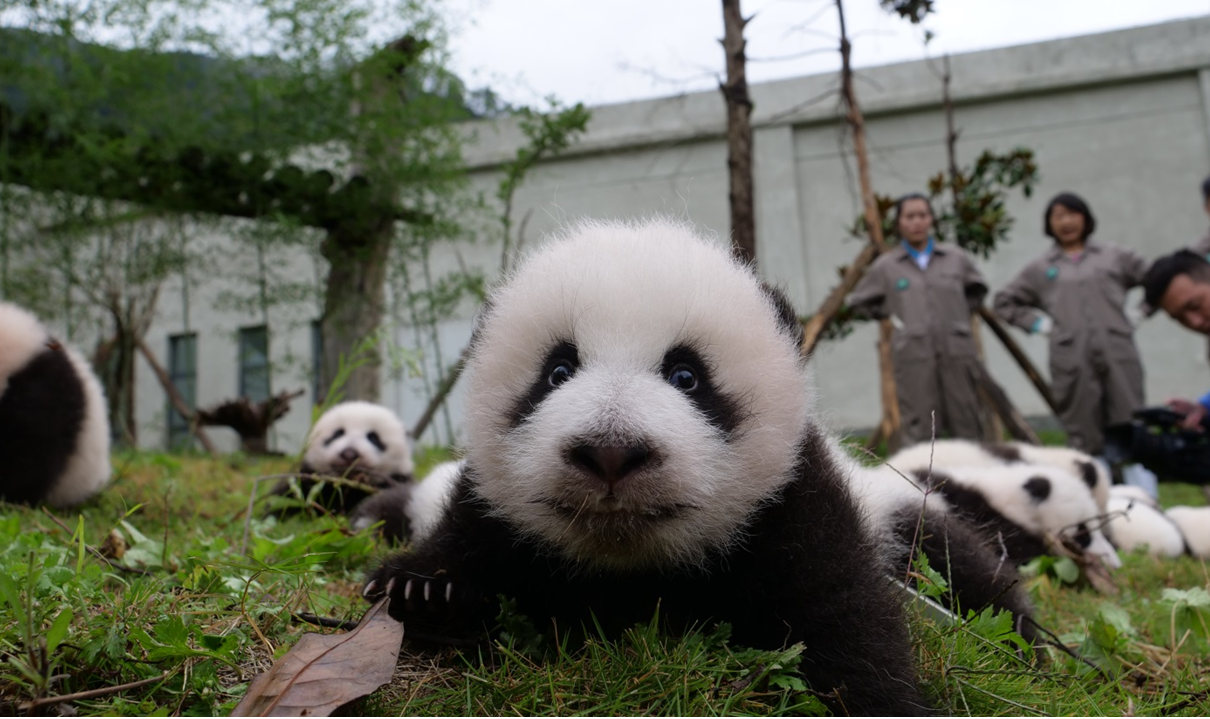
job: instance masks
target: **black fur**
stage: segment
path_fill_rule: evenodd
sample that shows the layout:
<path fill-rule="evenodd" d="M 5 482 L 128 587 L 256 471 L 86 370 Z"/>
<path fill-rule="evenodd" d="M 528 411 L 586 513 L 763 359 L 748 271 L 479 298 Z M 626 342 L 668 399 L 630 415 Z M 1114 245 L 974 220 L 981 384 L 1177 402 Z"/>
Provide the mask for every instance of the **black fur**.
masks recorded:
<path fill-rule="evenodd" d="M 770 300 L 776 312 L 776 316 L 779 328 L 793 339 L 795 346 L 801 346 L 804 335 L 804 330 L 801 322 L 791 303 L 782 291 L 765 283 L 761 283 L 761 289 Z"/>
<path fill-rule="evenodd" d="M 32 504 L 43 500 L 55 486 L 76 450 L 85 415 L 85 395 L 83 382 L 60 344 L 53 342 L 26 365 L 8 378 L 8 384 L 0 399 L 0 498 L 6 501 Z"/>
<path fill-rule="evenodd" d="M 542 627 L 553 622 L 560 634 L 578 634 L 595 622 L 610 636 L 635 623 L 650 621 L 658 609 L 663 628 L 674 632 L 707 622 L 730 622 L 735 643 L 771 648 L 804 642 L 803 674 L 808 682 L 838 713 L 913 715 L 927 710 L 917 688 L 903 613 L 860 517 L 821 438 L 811 433 L 800 444 L 798 466 L 789 484 L 754 511 L 740 541 L 729 552 L 711 551 L 701 567 L 621 571 L 573 564 L 552 548 L 508 525 L 472 488 L 491 479 L 468 467 L 458 479 L 449 507 L 436 530 L 414 551 L 393 557 L 371 575 L 370 596 L 391 590 L 390 614 L 406 622 L 410 633 L 459 639 L 485 637 L 498 610 L 497 595 L 515 598 L 519 609 Z"/>
<path fill-rule="evenodd" d="M 964 519 L 972 523 L 988 537 L 993 548 L 1001 547 L 1011 561 L 1016 565 L 1046 553 L 1047 549 L 1043 538 L 1035 535 L 1006 517 L 988 503 L 987 499 L 978 490 L 962 485 L 943 473 L 934 470 L 931 475 L 920 470 L 914 475 L 927 486 L 939 492 Z"/>
<path fill-rule="evenodd" d="M 525 395 L 520 398 L 510 414 L 510 426 L 514 427 L 518 426 L 535 411 L 541 402 L 557 386 L 551 382 L 551 374 L 555 367 L 560 364 L 570 367 L 569 378 L 579 366 L 579 355 L 575 345 L 567 341 L 561 341 L 554 345 L 548 352 L 542 364 L 542 369 L 531 384 Z"/>
<path fill-rule="evenodd" d="M 926 509 L 922 515 L 919 508 L 904 507 L 892 517 L 894 533 L 901 543 L 893 562 L 897 576 L 906 577 L 911 572 L 912 552 L 917 549 L 929 559 L 929 565 L 947 579 L 950 587 L 949 608 L 961 616 L 966 611 L 992 606 L 1013 613 L 1017 632 L 1031 642 L 1037 638 L 1032 619 L 1032 607 L 1015 565 L 1009 558 L 994 551 L 977 529 L 962 519 L 942 511 Z"/>
<path fill-rule="evenodd" d="M 1081 477 L 1090 490 L 1095 489 L 1098 479 L 1098 475 L 1093 462 L 1089 461 L 1077 461 Z"/>
<path fill-rule="evenodd" d="M 412 482 L 404 482 L 384 489 L 360 501 L 350 513 L 350 525 L 360 521 L 367 521 L 372 524 L 381 521 L 380 533 L 389 540 L 400 544 L 410 536 L 410 524 L 405 509 L 413 491 Z"/>
<path fill-rule="evenodd" d="M 678 367 L 689 367 L 696 373 L 697 386 L 691 390 L 685 390 L 685 394 L 708 422 L 722 431 L 729 439 L 745 416 L 738 403 L 716 388 L 711 378 L 710 368 L 695 349 L 684 345 L 680 345 L 671 349 L 665 354 L 660 371 L 662 376 L 666 378 Z"/>

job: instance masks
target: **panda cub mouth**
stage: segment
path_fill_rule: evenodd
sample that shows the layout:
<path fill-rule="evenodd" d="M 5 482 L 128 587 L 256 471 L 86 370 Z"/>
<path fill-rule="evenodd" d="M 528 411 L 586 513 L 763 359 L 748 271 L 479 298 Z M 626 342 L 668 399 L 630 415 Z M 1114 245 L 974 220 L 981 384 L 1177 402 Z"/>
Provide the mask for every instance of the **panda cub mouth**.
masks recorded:
<path fill-rule="evenodd" d="M 578 520 L 589 520 L 597 522 L 616 522 L 622 524 L 642 523 L 647 522 L 654 523 L 677 519 L 682 517 L 698 507 L 692 504 L 682 503 L 658 504 L 642 506 L 626 506 L 614 496 L 609 495 L 595 500 L 591 497 L 587 497 L 580 503 L 576 504 L 552 498 L 538 500 L 538 503 L 549 508 L 556 514 L 570 522 Z"/>

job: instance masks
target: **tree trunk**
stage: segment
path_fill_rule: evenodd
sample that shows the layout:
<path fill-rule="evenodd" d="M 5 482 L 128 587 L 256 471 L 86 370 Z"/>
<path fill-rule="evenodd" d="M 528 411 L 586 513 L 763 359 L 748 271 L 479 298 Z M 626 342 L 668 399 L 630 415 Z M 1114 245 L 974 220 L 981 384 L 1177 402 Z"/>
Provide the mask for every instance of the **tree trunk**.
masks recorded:
<path fill-rule="evenodd" d="M 746 262 L 754 262 L 756 251 L 751 115 L 753 106 L 746 81 L 744 29 L 748 21 L 741 15 L 740 0 L 722 0 L 724 23 L 724 37 L 722 41 L 726 60 L 727 81 L 719 86 L 727 105 L 727 128 L 731 238 L 734 255 Z"/>
<path fill-rule="evenodd" d="M 847 120 L 852 133 L 865 220 L 870 239 L 869 252 L 864 251 L 858 258 L 866 261 L 854 273 L 854 285 L 869 262 L 886 249 L 882 228 L 882 219 L 878 209 L 870 175 L 863 114 L 857 101 L 853 83 L 851 60 L 851 46 L 847 33 L 842 0 L 836 0 L 840 30 L 840 49 L 842 60 L 841 83 L 841 96 L 847 111 Z M 890 350 L 891 327 L 888 320 L 880 323 L 880 384 L 883 395 L 883 403 L 880 430 L 886 440 L 889 452 L 898 447 L 901 440 L 899 414 L 893 376 L 893 360 Z"/>
<path fill-rule="evenodd" d="M 381 220 L 368 228 L 337 227 L 329 231 L 322 244 L 322 253 L 329 263 L 321 328 L 323 349 L 320 396 L 327 396 L 337 375 L 342 359 L 347 363 L 354 360 L 353 353 L 358 344 L 378 331 L 384 315 L 385 301 L 385 278 L 393 231 L 393 223 L 389 220 Z M 381 386 L 380 380 L 381 350 L 375 345 L 369 349 L 369 356 L 352 368 L 343 386 L 339 388 L 344 398 L 376 402 L 380 400 Z"/>

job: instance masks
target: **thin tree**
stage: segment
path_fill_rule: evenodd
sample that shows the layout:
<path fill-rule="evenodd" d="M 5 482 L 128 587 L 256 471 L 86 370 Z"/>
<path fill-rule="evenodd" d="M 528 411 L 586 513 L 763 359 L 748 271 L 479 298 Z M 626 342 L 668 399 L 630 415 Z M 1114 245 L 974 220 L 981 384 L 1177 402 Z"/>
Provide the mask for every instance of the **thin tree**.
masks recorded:
<path fill-rule="evenodd" d="M 721 42 L 725 53 L 726 80 L 720 84 L 720 90 L 725 100 L 727 111 L 727 131 L 731 243 L 734 254 L 746 263 L 756 259 L 756 248 L 752 138 L 751 117 L 753 106 L 746 78 L 746 42 L 742 32 L 751 18 L 743 18 L 739 0 L 722 0 L 724 27 L 724 36 Z"/>

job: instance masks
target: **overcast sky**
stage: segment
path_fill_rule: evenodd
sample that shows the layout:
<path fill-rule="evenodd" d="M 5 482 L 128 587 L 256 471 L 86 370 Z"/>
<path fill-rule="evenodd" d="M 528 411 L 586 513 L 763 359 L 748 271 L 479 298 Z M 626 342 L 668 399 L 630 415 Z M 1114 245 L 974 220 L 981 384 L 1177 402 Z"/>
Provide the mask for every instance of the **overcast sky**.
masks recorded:
<path fill-rule="evenodd" d="M 565 104 L 580 101 L 593 105 L 715 88 L 723 70 L 721 2 L 717 0 L 448 0 L 454 70 L 473 87 L 488 85 L 509 101 L 534 104 L 552 94 Z M 878 0 L 845 0 L 846 19 L 853 46 L 854 65 L 864 67 L 941 55 L 1104 31 L 1210 14 L 1210 0 L 935 0 L 936 12 L 919 27 L 881 10 Z M 832 71 L 839 67 L 837 18 L 834 0 L 742 0 L 744 15 L 755 15 L 747 30 L 750 82 Z M 921 26 L 930 29 L 935 36 L 926 51 Z"/>

